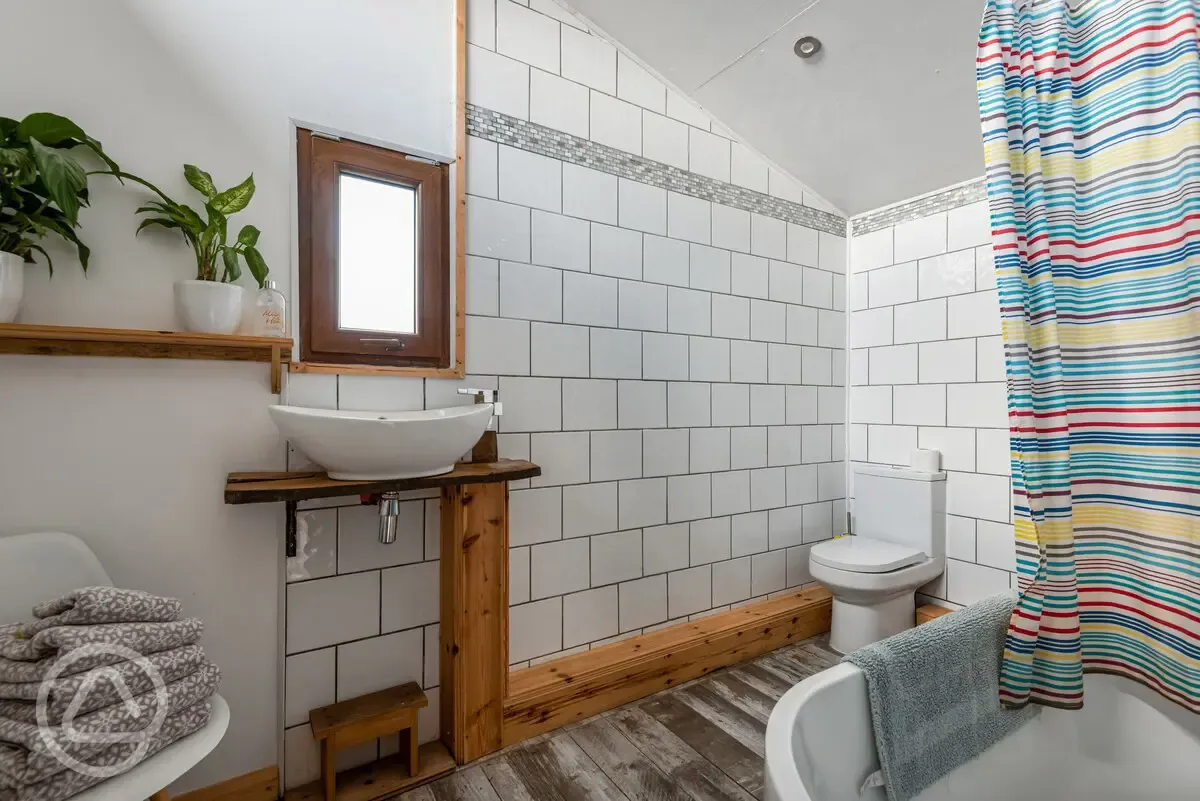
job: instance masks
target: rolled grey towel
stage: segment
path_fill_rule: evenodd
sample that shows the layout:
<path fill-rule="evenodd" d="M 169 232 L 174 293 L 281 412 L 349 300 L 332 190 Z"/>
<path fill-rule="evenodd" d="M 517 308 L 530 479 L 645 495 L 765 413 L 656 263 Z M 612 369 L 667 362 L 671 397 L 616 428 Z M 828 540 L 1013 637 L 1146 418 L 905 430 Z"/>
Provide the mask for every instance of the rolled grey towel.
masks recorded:
<path fill-rule="evenodd" d="M 117 687 L 109 678 L 115 674 L 124 684 L 129 693 L 136 696 L 154 689 L 150 675 L 137 663 L 128 661 L 109 666 L 107 670 L 99 672 L 99 680 L 95 679 L 98 669 L 57 678 L 49 682 L 45 697 L 45 713 L 50 723 L 57 725 L 83 688 L 87 691 L 78 701 L 74 714 L 80 715 L 108 707 L 122 699 Z M 190 645 L 149 655 L 145 659 L 161 676 L 164 682 L 171 683 L 192 674 L 209 662 L 200 645 Z M 36 703 L 44 682 L 26 682 L 22 683 L 0 683 L 0 718 L 30 723 L 37 723 Z"/>
<path fill-rule="evenodd" d="M 28 638 L 24 637 L 12 626 L 0 628 L 0 682 L 40 681 L 49 671 L 55 660 L 85 645 L 115 645 L 130 649 L 144 655 L 196 643 L 204 626 L 198 619 L 186 618 L 171 622 L 137 622 L 54 627 L 43 630 Z M 109 662 L 99 661 L 82 670 L 102 664 L 115 664 L 124 658 L 111 658 Z M 33 670 L 24 670 L 16 666 L 22 663 L 33 663 Z"/>
<path fill-rule="evenodd" d="M 0 776 L 19 785 L 40 782 L 66 769 L 44 738 L 48 735 L 66 755 L 81 762 L 89 762 L 93 756 L 104 751 L 111 743 L 82 741 L 68 735 L 63 726 L 43 730 L 36 724 L 0 719 Z M 154 719 L 158 710 L 158 696 L 153 689 L 128 701 L 122 701 L 100 710 L 72 718 L 69 728 L 78 733 L 130 734 L 144 730 Z M 212 696 L 220 682 L 220 671 L 215 665 L 207 664 L 197 672 L 165 686 L 167 702 L 166 716 L 170 717 Z"/>
<path fill-rule="evenodd" d="M 28 636 L 57 625 L 80 625 L 127 622 L 172 622 L 180 615 L 181 605 L 178 599 L 157 596 L 143 591 L 125 589 L 109 586 L 97 586 L 78 589 L 51 601 L 35 606 L 32 611 L 37 621 L 22 624 L 22 630 Z"/>
<path fill-rule="evenodd" d="M 79 773 L 65 768 L 59 772 L 33 784 L 21 784 L 0 773 L 0 801 L 63 801 L 105 779 Z M 207 724 L 212 712 L 211 702 L 204 700 L 168 717 L 160 730 L 151 741 L 143 759 L 148 758 L 169 745 L 201 729 Z M 86 764 L 100 767 L 117 765 L 125 761 L 136 751 L 136 743 L 120 743 L 112 745 L 87 759 Z"/>
<path fill-rule="evenodd" d="M 1002 593 L 861 649 L 843 657 L 863 670 L 867 681 L 872 722 L 881 768 L 881 777 L 890 801 L 906 801 L 1032 720 L 1037 714 L 1033 706 L 1014 711 L 1002 708 L 999 702 L 999 668 L 1014 600 L 1012 594 Z M 868 777 L 867 785 L 876 786 L 875 777 Z"/>

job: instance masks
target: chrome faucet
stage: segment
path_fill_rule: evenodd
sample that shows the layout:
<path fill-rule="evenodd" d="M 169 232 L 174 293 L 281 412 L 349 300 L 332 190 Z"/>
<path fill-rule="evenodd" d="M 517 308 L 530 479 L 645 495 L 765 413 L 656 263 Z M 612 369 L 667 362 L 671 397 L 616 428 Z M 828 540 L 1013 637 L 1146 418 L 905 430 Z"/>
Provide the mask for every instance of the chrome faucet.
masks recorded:
<path fill-rule="evenodd" d="M 398 532 L 401 497 L 399 492 L 386 492 L 381 494 L 378 504 L 379 514 L 379 540 L 381 544 L 391 544 L 396 541 Z M 478 461 L 494 461 L 496 457 L 495 431 L 497 427 L 497 419 L 502 413 L 502 405 L 498 400 L 498 391 L 489 389 L 461 388 L 456 391 L 459 395 L 473 396 L 476 404 L 489 403 L 493 405 L 492 415 L 481 443 L 488 439 L 489 456 Z M 477 444 L 476 449 L 481 448 Z"/>
<path fill-rule="evenodd" d="M 476 405 L 487 403 L 492 405 L 492 415 L 483 434 L 473 447 L 467 462 L 472 463 L 493 463 L 499 458 L 497 434 L 498 426 L 498 417 L 502 415 L 503 410 L 497 390 L 467 388 L 461 388 L 456 391 L 461 395 L 473 396 Z"/>
<path fill-rule="evenodd" d="M 493 404 L 493 415 L 488 425 L 488 430 L 493 430 L 497 424 L 495 418 L 501 416 L 503 412 L 502 405 L 499 401 L 498 390 L 471 388 L 459 388 L 456 394 L 467 396 L 473 396 L 476 404 L 489 403 Z"/>

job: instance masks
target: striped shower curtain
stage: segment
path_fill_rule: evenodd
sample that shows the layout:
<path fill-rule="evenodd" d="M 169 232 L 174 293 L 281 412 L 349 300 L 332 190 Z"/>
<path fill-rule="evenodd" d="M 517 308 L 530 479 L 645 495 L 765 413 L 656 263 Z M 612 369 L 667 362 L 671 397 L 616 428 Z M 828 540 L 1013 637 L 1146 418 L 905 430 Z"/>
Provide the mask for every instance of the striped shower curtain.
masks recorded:
<path fill-rule="evenodd" d="M 1200 0 L 988 0 L 979 42 L 977 74 L 1007 371 L 1020 600 L 1011 621 L 1001 673 L 1001 703 L 1012 708 L 1034 703 L 1065 708 L 1082 707 L 1084 673 L 1111 673 L 1139 681 L 1194 712 L 1200 712 L 1200 49 Z"/>

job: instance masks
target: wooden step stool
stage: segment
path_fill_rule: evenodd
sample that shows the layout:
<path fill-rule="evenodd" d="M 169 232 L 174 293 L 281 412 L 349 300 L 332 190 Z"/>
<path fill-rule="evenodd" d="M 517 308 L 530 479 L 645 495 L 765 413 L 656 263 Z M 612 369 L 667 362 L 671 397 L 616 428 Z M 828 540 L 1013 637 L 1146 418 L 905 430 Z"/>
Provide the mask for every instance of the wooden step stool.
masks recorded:
<path fill-rule="evenodd" d="M 310 711 L 310 724 L 314 738 L 321 743 L 321 771 L 325 801 L 336 801 L 336 756 L 339 751 L 389 734 L 407 732 L 408 770 L 410 776 L 417 777 L 419 770 L 417 718 L 419 710 L 428 705 L 428 699 L 417 683 L 411 682 Z M 401 752 L 405 746 L 401 737 Z"/>

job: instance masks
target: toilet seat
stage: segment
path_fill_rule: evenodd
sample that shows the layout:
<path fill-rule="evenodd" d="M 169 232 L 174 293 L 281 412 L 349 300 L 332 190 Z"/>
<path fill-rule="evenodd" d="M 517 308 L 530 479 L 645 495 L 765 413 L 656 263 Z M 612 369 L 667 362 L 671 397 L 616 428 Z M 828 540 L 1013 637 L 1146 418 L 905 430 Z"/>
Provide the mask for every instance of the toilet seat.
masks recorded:
<path fill-rule="evenodd" d="M 810 554 L 811 561 L 837 570 L 855 573 L 885 573 L 895 571 L 925 561 L 927 557 L 923 552 L 909 547 L 889 542 L 856 536 L 849 536 L 823 542 L 812 547 Z"/>
<path fill-rule="evenodd" d="M 810 552 L 810 575 L 827 588 L 833 597 L 830 646 L 840 653 L 846 653 L 913 627 L 915 620 L 915 591 L 944 572 L 945 562 L 941 556 L 926 558 L 922 553 L 920 561 L 886 572 L 851 571 L 828 566 L 820 560 L 815 546 Z"/>
<path fill-rule="evenodd" d="M 813 558 L 810 553 L 810 572 L 813 578 L 829 588 L 835 597 L 851 598 L 860 603 L 870 603 L 874 600 L 882 600 L 898 593 L 911 592 L 943 573 L 945 568 L 944 558 L 924 558 L 920 561 L 898 569 L 886 572 L 851 571 L 830 567 Z"/>

